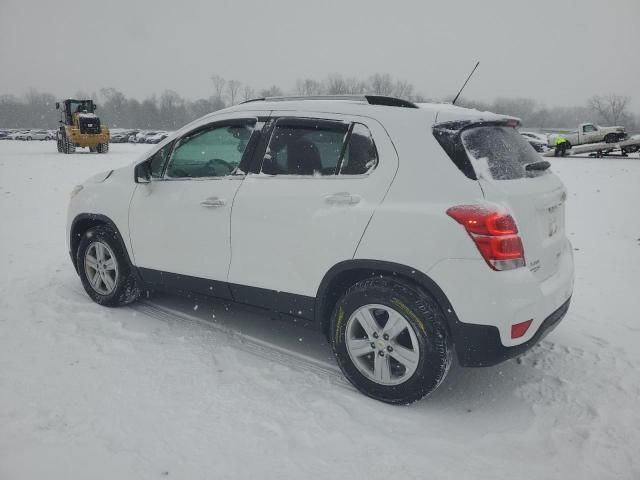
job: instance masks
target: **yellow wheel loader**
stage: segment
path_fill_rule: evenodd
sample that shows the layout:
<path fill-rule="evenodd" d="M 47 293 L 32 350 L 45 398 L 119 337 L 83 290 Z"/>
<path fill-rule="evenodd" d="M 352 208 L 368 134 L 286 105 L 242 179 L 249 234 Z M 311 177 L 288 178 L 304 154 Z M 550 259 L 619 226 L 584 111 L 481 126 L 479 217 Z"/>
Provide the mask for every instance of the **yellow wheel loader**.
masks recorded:
<path fill-rule="evenodd" d="M 68 99 L 56 103 L 56 109 L 60 110 L 60 125 L 56 136 L 58 152 L 67 154 L 75 152 L 76 147 L 88 147 L 91 152 L 107 153 L 109 148 L 109 142 L 110 134 L 108 128 L 101 126 L 100 119 L 95 115 L 96 106 L 92 100 L 85 100 Z"/>

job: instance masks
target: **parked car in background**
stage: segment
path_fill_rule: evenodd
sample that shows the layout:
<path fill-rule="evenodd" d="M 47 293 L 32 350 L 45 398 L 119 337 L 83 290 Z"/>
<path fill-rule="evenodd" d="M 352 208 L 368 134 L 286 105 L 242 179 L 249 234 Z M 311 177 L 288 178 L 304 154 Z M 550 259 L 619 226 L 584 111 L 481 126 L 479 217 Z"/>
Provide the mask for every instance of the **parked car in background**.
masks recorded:
<path fill-rule="evenodd" d="M 549 149 L 547 145 L 548 141 L 545 135 L 533 133 L 534 132 L 519 132 L 538 153 L 543 153 Z"/>
<path fill-rule="evenodd" d="M 56 137 L 49 132 L 44 130 L 30 130 L 21 133 L 16 136 L 15 139 L 20 140 L 27 140 L 25 141 L 38 140 L 42 141 L 45 140 L 52 140 Z"/>
<path fill-rule="evenodd" d="M 169 132 L 158 132 L 153 135 L 146 135 L 144 138 L 144 143 L 151 144 L 155 144 L 159 143 L 163 140 L 169 136 Z"/>
<path fill-rule="evenodd" d="M 546 144 L 548 141 L 548 136 L 545 134 L 527 131 L 520 131 L 520 134 L 524 136 L 527 140 L 532 139 Z"/>
<path fill-rule="evenodd" d="M 110 133 L 110 142 L 113 143 L 127 143 L 131 134 L 131 130 L 126 130 L 122 129 L 124 130 L 115 130 L 117 131 L 111 130 Z"/>
<path fill-rule="evenodd" d="M 187 291 L 268 309 L 281 316 L 307 319 L 325 333 L 344 375 L 364 394 L 391 404 L 408 404 L 434 391 L 446 377 L 454 354 L 462 366 L 491 366 L 523 353 L 556 327 L 568 310 L 573 288 L 573 251 L 565 229 L 566 187 L 517 132 L 518 119 L 439 104 L 416 104 L 388 97 L 356 96 L 350 99 L 265 99 L 235 106 L 197 120 L 148 153 L 135 164 L 96 175 L 74 188 L 68 211 L 66 239 L 72 262 L 88 295 L 98 304 L 109 306 L 127 305 L 154 287 Z"/>
<path fill-rule="evenodd" d="M 130 130 L 128 130 L 128 135 L 127 142 L 132 143 L 136 143 L 136 138 L 140 130 L 134 129 Z"/>
<path fill-rule="evenodd" d="M 623 140 L 627 137 L 624 126 L 620 126 L 602 127 L 592 123 L 581 123 L 577 130 L 566 133 L 551 134 L 548 138 L 548 147 L 555 147 L 555 141 L 558 135 L 562 135 L 569 143 L 568 148 L 578 145 L 603 142 L 610 143 L 614 143 Z"/>
<path fill-rule="evenodd" d="M 17 140 L 19 136 L 20 136 L 29 132 L 26 130 L 14 130 L 8 134 L 7 138 L 11 140 Z"/>
<path fill-rule="evenodd" d="M 7 139 L 10 133 L 9 131 L 4 130 L 0 130 L 0 140 L 2 140 Z"/>
<path fill-rule="evenodd" d="M 147 143 L 147 138 L 152 137 L 162 132 L 157 131 L 153 130 L 155 131 L 143 131 L 139 132 L 136 136 L 136 143 Z"/>
<path fill-rule="evenodd" d="M 145 130 L 141 130 L 136 133 L 132 135 L 133 139 L 130 138 L 130 142 L 135 143 L 144 143 L 144 138 L 147 134 L 151 133 L 155 134 L 157 132 L 152 132 Z"/>

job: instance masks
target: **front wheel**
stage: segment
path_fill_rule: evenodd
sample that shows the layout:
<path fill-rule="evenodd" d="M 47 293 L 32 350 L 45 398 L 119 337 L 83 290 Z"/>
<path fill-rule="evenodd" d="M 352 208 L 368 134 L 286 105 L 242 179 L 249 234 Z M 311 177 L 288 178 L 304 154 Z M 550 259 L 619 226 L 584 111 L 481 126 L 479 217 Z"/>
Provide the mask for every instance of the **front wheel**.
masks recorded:
<path fill-rule="evenodd" d="M 109 150 L 109 144 L 107 143 L 101 143 L 96 146 L 96 149 L 98 153 L 107 153 Z"/>
<path fill-rule="evenodd" d="M 607 134 L 604 139 L 606 143 L 615 143 L 617 142 L 619 138 L 617 134 L 613 134 L 613 133 L 611 134 Z"/>
<path fill-rule="evenodd" d="M 390 404 L 408 404 L 418 400 L 434 391 L 445 378 L 451 363 L 451 346 L 444 316 L 436 302 L 429 295 L 410 283 L 389 277 L 378 277 L 364 280 L 353 285 L 337 303 L 331 319 L 332 344 L 339 366 L 349 381 L 365 395 Z"/>
<path fill-rule="evenodd" d="M 79 275 L 86 292 L 96 303 L 106 306 L 119 306 L 131 303 L 139 297 L 140 293 L 136 278 L 131 268 L 117 234 L 111 227 L 106 225 L 93 228 L 83 234 L 77 251 L 76 262 Z"/>

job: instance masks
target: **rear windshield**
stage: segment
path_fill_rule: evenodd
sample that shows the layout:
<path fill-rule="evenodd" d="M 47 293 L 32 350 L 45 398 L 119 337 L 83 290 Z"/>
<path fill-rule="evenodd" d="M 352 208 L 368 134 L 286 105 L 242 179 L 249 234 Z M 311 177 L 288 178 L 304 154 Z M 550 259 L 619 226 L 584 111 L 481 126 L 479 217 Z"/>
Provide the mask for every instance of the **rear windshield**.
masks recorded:
<path fill-rule="evenodd" d="M 506 126 L 483 126 L 485 127 L 470 128 L 463 131 L 461 135 L 462 142 L 474 168 L 478 178 L 498 180 L 509 180 L 541 175 L 545 171 L 527 171 L 525 167 L 529 164 L 542 161 L 542 159 L 522 136 L 518 132 L 515 128 Z"/>

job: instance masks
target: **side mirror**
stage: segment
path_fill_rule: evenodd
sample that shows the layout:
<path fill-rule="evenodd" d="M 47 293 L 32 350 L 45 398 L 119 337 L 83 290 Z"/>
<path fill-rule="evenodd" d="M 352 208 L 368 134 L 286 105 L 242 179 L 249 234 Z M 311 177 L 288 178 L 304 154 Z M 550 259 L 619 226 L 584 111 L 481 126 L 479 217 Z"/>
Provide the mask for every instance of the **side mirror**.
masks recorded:
<path fill-rule="evenodd" d="M 55 104 L 56 109 L 58 110 L 60 108 L 60 104 L 61 103 L 57 102 Z"/>
<path fill-rule="evenodd" d="M 135 166 L 135 182 L 142 184 L 151 183 L 151 173 L 150 162 L 146 161 Z"/>
<path fill-rule="evenodd" d="M 96 105 L 94 105 L 93 108 L 94 111 L 98 109 L 98 106 Z"/>

